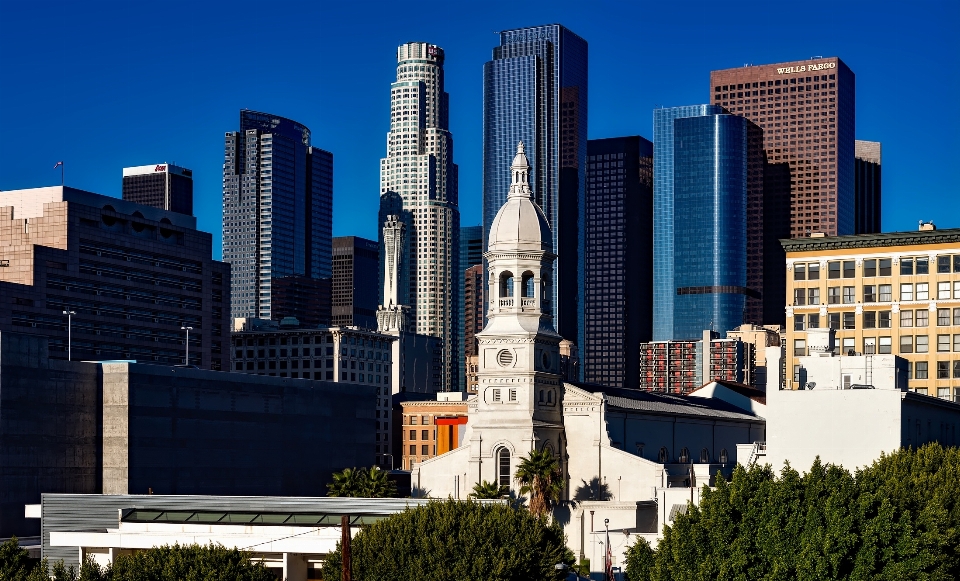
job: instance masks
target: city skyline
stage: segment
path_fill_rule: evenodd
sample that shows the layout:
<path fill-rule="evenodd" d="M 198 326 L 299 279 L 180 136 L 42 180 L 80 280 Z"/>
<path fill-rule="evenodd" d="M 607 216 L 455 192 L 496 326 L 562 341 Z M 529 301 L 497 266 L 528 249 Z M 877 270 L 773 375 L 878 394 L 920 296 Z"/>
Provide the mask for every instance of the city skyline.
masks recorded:
<path fill-rule="evenodd" d="M 949 105 L 957 80 L 941 72 L 953 69 L 958 51 L 945 26 L 957 9 L 940 3 L 894 18 L 841 5 L 832 19 L 796 38 L 731 39 L 705 53 L 700 45 L 663 44 L 680 26 L 650 26 L 666 13 L 655 6 L 641 16 L 628 9 L 588 11 L 568 6 L 550 7 L 534 3 L 509 16 L 463 6 L 443 15 L 385 21 L 365 19 L 368 41 L 356 49 L 367 66 L 347 70 L 337 64 L 319 81 L 281 80 L 282 91 L 227 85 L 214 65 L 227 22 L 214 23 L 215 10 L 200 8 L 187 24 L 176 24 L 171 36 L 186 40 L 183 47 L 157 43 L 161 50 L 130 42 L 118 26 L 95 40 L 97 31 L 113 22 L 63 6 L 52 17 L 29 6 L 4 7 L 10 32 L 0 42 L 0 52 L 13 56 L 0 69 L 18 90 L 0 96 L 9 115 L 4 128 L 23 137 L 21 142 L 6 141 L 0 154 L 0 190 L 57 183 L 53 163 L 64 160 L 67 185 L 120 197 L 119 169 L 164 160 L 195 170 L 195 211 L 200 229 L 214 233 L 215 254 L 220 252 L 220 164 L 223 131 L 233 125 L 238 108 L 262 109 L 300 121 L 313 129 L 315 145 L 335 154 L 334 235 L 376 236 L 379 226 L 371 208 L 377 194 L 377 161 L 382 155 L 383 132 L 389 124 L 381 88 L 391 71 L 390 51 L 409 39 L 422 39 L 445 47 L 447 54 L 447 91 L 452 94 L 451 132 L 458 135 L 457 163 L 461 166 L 461 209 L 465 226 L 480 223 L 482 66 L 496 40 L 491 31 L 552 22 L 568 25 L 591 44 L 589 139 L 636 134 L 651 138 L 651 111 L 656 105 L 675 106 L 706 101 L 711 70 L 805 59 L 815 53 L 840 57 L 857 72 L 857 138 L 884 143 L 884 231 L 911 229 L 918 219 L 944 218 L 948 227 L 960 211 L 947 163 L 959 153 L 953 135 L 959 122 Z M 915 123 L 914 118 L 887 114 L 909 108 L 909 92 L 890 89 L 889 80 L 907 75 L 943 79 L 925 87 L 925 101 L 936 110 L 948 112 L 935 124 Z M 744 10 L 717 23 L 695 20 L 684 26 L 706 30 L 718 26 L 735 33 L 769 25 L 787 14 L 779 7 L 766 7 L 758 17 Z M 148 92 L 151 63 L 163 54 L 161 62 L 175 62 L 194 90 Z M 65 40 L 42 47 L 29 37 L 40 28 Z M 894 28 L 904 41 L 896 54 L 880 42 Z M 325 24 L 351 21 L 350 8 L 336 8 Z M 638 48 L 650 56 L 634 65 L 610 54 L 637 54 Z M 280 72 L 307 62 L 295 57 L 277 65 Z M 629 22 L 640 23 L 644 35 L 626 35 Z M 444 25 L 459 17 L 469 18 L 470 27 Z M 50 75 L 57 76 L 50 94 L 40 93 Z M 123 55 L 109 49 L 118 43 L 131 46 Z M 347 38 L 347 31 L 329 30 L 334 38 Z M 344 78 L 353 83 L 352 91 L 341 88 Z M 83 44 L 69 41 L 83 31 Z M 927 204 L 916 208 L 917 195 Z"/>

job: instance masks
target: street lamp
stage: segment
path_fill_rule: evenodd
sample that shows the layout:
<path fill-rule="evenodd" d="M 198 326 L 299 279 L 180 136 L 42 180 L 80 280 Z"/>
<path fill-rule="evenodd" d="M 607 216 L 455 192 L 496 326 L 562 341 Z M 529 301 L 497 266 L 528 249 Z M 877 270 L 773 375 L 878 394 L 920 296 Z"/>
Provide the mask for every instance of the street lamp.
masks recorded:
<path fill-rule="evenodd" d="M 193 327 L 187 326 L 182 326 L 181 329 L 186 331 L 185 352 L 185 365 L 189 365 L 189 334 Z"/>
<path fill-rule="evenodd" d="M 388 453 L 380 453 L 382 454 L 377 454 L 378 458 L 380 456 L 390 456 L 391 470 L 394 470 L 394 457 L 392 454 Z"/>
<path fill-rule="evenodd" d="M 64 310 L 62 313 L 68 317 L 68 361 L 72 361 L 72 329 L 71 331 L 72 323 L 72 316 L 77 314 L 75 311 Z"/>

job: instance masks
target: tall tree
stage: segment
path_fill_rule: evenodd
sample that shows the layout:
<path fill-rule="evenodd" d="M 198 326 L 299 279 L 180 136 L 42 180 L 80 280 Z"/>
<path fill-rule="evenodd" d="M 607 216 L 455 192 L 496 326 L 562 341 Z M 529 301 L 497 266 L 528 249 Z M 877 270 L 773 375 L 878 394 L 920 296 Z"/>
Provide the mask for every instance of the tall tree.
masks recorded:
<path fill-rule="evenodd" d="M 548 512 L 552 504 L 559 501 L 563 488 L 562 472 L 558 461 L 549 450 L 532 450 L 527 457 L 520 462 L 515 475 L 516 481 L 521 485 L 519 491 L 520 495 L 529 495 L 529 508 L 534 515 L 543 516 Z"/>

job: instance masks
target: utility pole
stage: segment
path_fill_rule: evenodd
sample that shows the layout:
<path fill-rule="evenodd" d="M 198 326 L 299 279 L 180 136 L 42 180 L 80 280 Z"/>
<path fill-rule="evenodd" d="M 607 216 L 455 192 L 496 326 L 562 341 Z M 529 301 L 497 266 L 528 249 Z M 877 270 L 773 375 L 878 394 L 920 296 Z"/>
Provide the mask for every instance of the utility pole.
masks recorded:
<path fill-rule="evenodd" d="M 72 316 L 77 314 L 75 311 L 64 310 L 62 313 L 68 317 L 68 361 L 72 361 Z"/>
<path fill-rule="evenodd" d="M 352 581 L 351 537 L 349 519 L 349 515 L 343 515 L 341 519 L 342 538 L 341 541 L 341 556 L 342 564 L 341 581 Z"/>
<path fill-rule="evenodd" d="M 193 327 L 186 326 L 182 326 L 181 329 L 186 331 L 185 352 L 185 365 L 189 365 L 189 334 Z"/>

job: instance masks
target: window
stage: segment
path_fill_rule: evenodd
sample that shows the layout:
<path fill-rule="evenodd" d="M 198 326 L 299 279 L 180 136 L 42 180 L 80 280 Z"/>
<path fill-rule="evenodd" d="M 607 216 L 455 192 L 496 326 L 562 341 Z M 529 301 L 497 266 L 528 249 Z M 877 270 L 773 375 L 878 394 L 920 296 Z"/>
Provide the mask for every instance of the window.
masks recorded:
<path fill-rule="evenodd" d="M 885 285 L 879 285 L 879 298 L 878 296 L 880 302 L 892 302 L 892 285 L 887 284 Z"/>
<path fill-rule="evenodd" d="M 806 280 L 806 264 L 794 264 L 794 280 Z"/>
<path fill-rule="evenodd" d="M 682 448 L 678 459 L 679 463 L 687 463 L 690 461 L 690 457 L 688 448 Z"/>
<path fill-rule="evenodd" d="M 805 339 L 794 339 L 794 356 L 806 356 L 806 348 Z"/>
<path fill-rule="evenodd" d="M 840 287 L 828 287 L 828 304 L 840 304 Z"/>
<path fill-rule="evenodd" d="M 956 273 L 960 273 L 960 255 L 954 255 L 953 258 L 953 272 Z"/>
<path fill-rule="evenodd" d="M 868 259 L 863 261 L 863 277 L 875 277 L 877 273 L 877 259 Z"/>
<path fill-rule="evenodd" d="M 917 258 L 915 262 L 916 264 L 916 275 L 929 274 L 929 258 Z"/>
<path fill-rule="evenodd" d="M 705 448 L 703 448 L 700 453 L 700 463 L 704 464 L 709 462 L 709 451 Z"/>
<path fill-rule="evenodd" d="M 912 361 L 907 361 L 907 379 L 910 380 L 914 379 L 914 366 Z"/>
<path fill-rule="evenodd" d="M 840 261 L 828 262 L 828 279 L 840 279 Z"/>
<path fill-rule="evenodd" d="M 950 387 L 945 387 L 943 388 L 938 388 L 936 397 L 950 401 Z"/>
<path fill-rule="evenodd" d="M 957 360 L 953 362 L 953 378 L 955 379 L 960 378 L 960 360 Z"/>
<path fill-rule="evenodd" d="M 667 448 L 663 447 L 661 447 L 658 454 L 658 461 L 661 463 L 665 463 L 667 462 L 669 457 Z"/>
<path fill-rule="evenodd" d="M 418 417 L 416 416 L 411 416 L 409 420 L 410 425 L 417 425 L 418 423 Z"/>
<path fill-rule="evenodd" d="M 421 440 L 429 440 L 430 438 L 429 434 L 429 430 L 422 430 L 421 433 Z"/>
<path fill-rule="evenodd" d="M 719 459 L 720 463 L 724 464 L 728 462 L 728 455 L 727 448 L 726 450 L 725 448 L 721 450 Z"/>
<path fill-rule="evenodd" d="M 843 346 L 842 350 L 843 354 L 847 355 L 851 355 L 855 353 L 854 344 L 854 338 L 849 337 L 847 338 L 843 338 L 842 342 Z"/>
<path fill-rule="evenodd" d="M 960 325 L 960 308 L 954 308 L 953 311 L 953 323 L 956 327 L 956 325 Z"/>
<path fill-rule="evenodd" d="M 889 258 L 885 259 L 879 259 L 879 276 L 891 276 L 892 259 Z"/>
<path fill-rule="evenodd" d="M 951 256 L 937 256 L 937 273 L 951 273 Z"/>
<path fill-rule="evenodd" d="M 801 331 L 805 330 L 805 316 L 801 314 L 797 315 L 794 315 L 794 331 Z"/>
<path fill-rule="evenodd" d="M 883 354 L 892 354 L 892 338 L 888 336 L 886 337 L 879 337 L 879 346 L 878 353 Z"/>
<path fill-rule="evenodd" d="M 916 286 L 916 300 L 929 300 L 929 283 L 917 283 Z"/>
<path fill-rule="evenodd" d="M 924 379 L 928 379 L 928 363 L 924 361 L 919 361 L 915 363 L 915 379 L 919 380 Z"/>
<path fill-rule="evenodd" d="M 915 353 L 929 353 L 929 337 L 926 335 L 917 335 L 915 338 Z"/>
<path fill-rule="evenodd" d="M 508 392 L 508 400 L 512 402 L 518 401 L 517 400 L 517 390 L 515 389 L 509 389 Z"/>
<path fill-rule="evenodd" d="M 819 328 L 819 314 L 809 314 L 808 317 L 808 321 L 807 328 L 814 329 Z"/>
<path fill-rule="evenodd" d="M 808 288 L 808 305 L 820 305 L 820 288 Z"/>
<path fill-rule="evenodd" d="M 855 261 L 843 261 L 843 278 L 855 278 Z"/>
<path fill-rule="evenodd" d="M 900 327 L 913 327 L 913 310 L 904 310 L 900 312 Z"/>
<path fill-rule="evenodd" d="M 806 294 L 805 289 L 801 288 L 796 288 L 794 291 L 795 296 L 794 301 L 794 305 L 798 306 L 802 306 L 806 304 L 805 299 L 806 301 Z"/>
<path fill-rule="evenodd" d="M 412 440 L 416 440 L 417 438 L 417 431 L 415 430 L 409 430 L 409 439 Z"/>
<path fill-rule="evenodd" d="M 925 309 L 917 309 L 915 312 L 915 327 L 927 327 L 929 322 L 929 311 Z"/>
<path fill-rule="evenodd" d="M 951 342 L 950 335 L 945 334 L 937 335 L 937 352 L 949 352 L 950 350 Z"/>
<path fill-rule="evenodd" d="M 891 311 L 877 311 L 877 324 L 878 328 L 891 328 Z"/>
<path fill-rule="evenodd" d="M 510 451 L 506 448 L 501 448 L 498 452 L 497 456 L 498 458 L 498 468 L 497 472 L 499 485 L 504 486 L 510 486 L 511 482 L 510 463 Z"/>
<path fill-rule="evenodd" d="M 493 401 L 497 401 L 497 402 L 501 401 L 501 390 L 499 389 L 493 389 Z"/>
<path fill-rule="evenodd" d="M 807 268 L 808 272 L 808 280 L 820 280 L 820 263 L 809 263 Z"/>
<path fill-rule="evenodd" d="M 863 349 L 863 353 L 869 355 L 876 354 L 876 338 L 872 337 L 865 337 L 863 340 L 864 345 Z"/>
<path fill-rule="evenodd" d="M 902 335 L 900 338 L 900 354 L 906 354 L 913 353 L 913 336 L 907 335 Z"/>
<path fill-rule="evenodd" d="M 906 284 L 900 284 L 900 301 L 913 301 L 913 285 L 908 283 Z"/>
<path fill-rule="evenodd" d="M 951 324 L 950 309 L 944 308 L 938 308 L 937 311 L 937 326 L 948 326 Z"/>
<path fill-rule="evenodd" d="M 947 282 L 939 282 L 938 286 L 937 299 L 951 299 L 951 284 L 948 280 Z"/>
<path fill-rule="evenodd" d="M 863 329 L 869 329 L 876 328 L 877 322 L 877 313 L 874 311 L 863 311 Z"/>
<path fill-rule="evenodd" d="M 953 351 L 956 352 L 960 352 L 960 334 L 954 334 L 953 337 Z"/>
<path fill-rule="evenodd" d="M 842 312 L 843 318 L 843 329 L 856 329 L 855 318 L 855 312 Z"/>
<path fill-rule="evenodd" d="M 416 445 L 410 445 L 409 448 L 409 455 L 413 456 L 416 455 Z"/>
<path fill-rule="evenodd" d="M 900 261 L 900 275 L 914 275 L 914 263 L 912 258 L 902 258 Z"/>
<path fill-rule="evenodd" d="M 843 289 L 843 304 L 853 304 L 856 302 L 855 295 L 855 287 L 851 286 L 844 286 Z"/>
<path fill-rule="evenodd" d="M 863 302 L 876 302 L 877 298 L 876 293 L 876 285 L 865 285 L 863 288 Z"/>
<path fill-rule="evenodd" d="M 829 321 L 829 329 L 840 330 L 840 313 L 828 313 Z"/>

